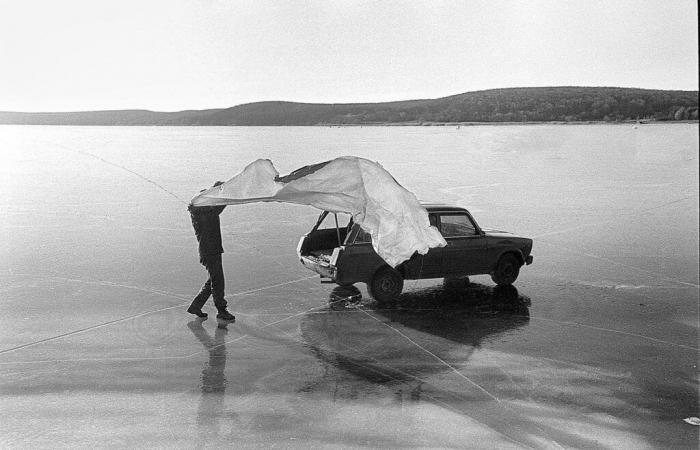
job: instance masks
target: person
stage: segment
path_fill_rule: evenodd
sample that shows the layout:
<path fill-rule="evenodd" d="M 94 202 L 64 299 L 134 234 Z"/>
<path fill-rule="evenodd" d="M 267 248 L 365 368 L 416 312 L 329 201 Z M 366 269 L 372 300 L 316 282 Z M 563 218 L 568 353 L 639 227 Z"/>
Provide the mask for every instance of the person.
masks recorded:
<path fill-rule="evenodd" d="M 201 310 L 210 296 L 213 297 L 214 304 L 218 311 L 217 318 L 229 321 L 235 320 L 235 316 L 227 311 L 227 302 L 225 298 L 225 284 L 222 260 L 223 247 L 222 246 L 219 216 L 226 206 L 207 206 L 197 207 L 189 203 L 188 208 L 198 244 L 200 262 L 207 270 L 209 277 L 186 311 L 203 319 L 209 316 Z M 217 181 L 214 186 L 222 185 L 222 181 Z"/>

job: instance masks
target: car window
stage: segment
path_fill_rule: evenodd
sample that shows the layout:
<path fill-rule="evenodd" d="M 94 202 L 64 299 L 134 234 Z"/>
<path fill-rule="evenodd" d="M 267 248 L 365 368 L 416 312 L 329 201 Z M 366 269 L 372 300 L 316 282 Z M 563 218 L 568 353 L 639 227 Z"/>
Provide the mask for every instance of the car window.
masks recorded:
<path fill-rule="evenodd" d="M 474 226 L 466 214 L 451 214 L 449 215 L 440 215 L 440 231 L 444 237 L 448 237 L 471 236 L 477 234 Z"/>
<path fill-rule="evenodd" d="M 357 235 L 354 241 L 354 243 L 370 243 L 372 242 L 371 237 L 371 235 L 363 229 L 359 228 Z"/>
<path fill-rule="evenodd" d="M 437 227 L 437 216 L 434 214 L 429 214 L 429 221 L 431 226 L 433 226 Z"/>
<path fill-rule="evenodd" d="M 335 229 L 336 227 L 335 215 L 332 213 L 328 213 L 318 227 L 318 229 Z M 352 216 L 347 214 L 339 213 L 337 215 L 338 224 L 338 228 L 346 228 L 350 221 Z"/>

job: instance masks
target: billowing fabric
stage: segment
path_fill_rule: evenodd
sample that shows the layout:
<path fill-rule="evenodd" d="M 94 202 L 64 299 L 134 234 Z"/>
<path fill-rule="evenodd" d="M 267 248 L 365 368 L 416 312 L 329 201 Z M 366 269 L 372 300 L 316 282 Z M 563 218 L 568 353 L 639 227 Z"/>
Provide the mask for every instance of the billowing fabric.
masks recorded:
<path fill-rule="evenodd" d="M 206 190 L 192 199 L 193 206 L 212 206 L 240 204 L 254 202 L 283 202 L 310 205 L 322 210 L 351 214 L 355 222 L 371 235 L 375 252 L 393 267 L 408 259 L 416 252 L 424 255 L 432 247 L 446 246 L 446 242 L 436 228 L 430 225 L 427 212 L 420 204 L 414 194 L 404 188 L 379 164 L 362 158 L 347 156 L 322 163 L 304 167 L 280 178 L 270 159 L 259 159 L 250 164 L 240 173 L 221 185 Z"/>

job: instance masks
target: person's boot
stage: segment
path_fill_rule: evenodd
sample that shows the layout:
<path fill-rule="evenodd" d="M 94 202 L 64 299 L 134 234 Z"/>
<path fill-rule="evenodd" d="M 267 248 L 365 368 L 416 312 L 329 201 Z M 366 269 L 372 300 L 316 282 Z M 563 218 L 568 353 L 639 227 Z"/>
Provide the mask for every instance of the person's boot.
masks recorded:
<path fill-rule="evenodd" d="M 202 312 L 202 310 L 192 305 L 191 304 L 187 310 L 188 313 L 195 315 L 200 318 L 204 318 L 204 319 L 208 317 L 207 313 Z"/>
<path fill-rule="evenodd" d="M 216 317 L 223 320 L 230 321 L 235 321 L 235 316 L 231 314 L 225 309 L 220 309 Z"/>

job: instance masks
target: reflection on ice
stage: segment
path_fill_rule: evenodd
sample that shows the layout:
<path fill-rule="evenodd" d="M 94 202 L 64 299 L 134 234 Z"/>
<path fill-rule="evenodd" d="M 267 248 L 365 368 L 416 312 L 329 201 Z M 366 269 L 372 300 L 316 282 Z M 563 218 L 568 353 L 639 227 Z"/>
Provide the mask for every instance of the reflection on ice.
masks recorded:
<path fill-rule="evenodd" d="M 344 307 L 346 302 L 354 303 L 361 300 L 362 296 L 360 291 L 354 284 L 349 286 L 338 286 L 334 288 L 331 292 L 329 296 L 329 305 L 333 306 L 336 305 L 340 307 Z"/>
<path fill-rule="evenodd" d="M 528 324 L 530 299 L 518 294 L 517 288 L 501 289 L 475 284 L 463 289 L 430 288 L 404 293 L 394 305 L 388 308 L 380 308 L 375 304 L 357 307 L 342 300 L 353 298 L 354 287 L 338 287 L 331 293 L 329 306 L 324 310 L 308 313 L 301 320 L 300 327 L 303 340 L 326 368 L 324 377 L 312 381 L 301 390 L 307 392 L 330 388 L 334 398 L 354 399 L 379 395 L 376 385 L 392 390 L 397 398 L 421 399 L 421 386 L 429 378 L 456 371 L 447 361 L 455 352 L 459 352 L 459 364 L 463 364 L 484 339 L 497 339 L 498 335 Z M 493 397 L 463 375 L 450 381 L 440 383 L 442 388 L 462 398 L 465 390 Z M 356 380 L 348 386 L 348 376 Z"/>
<path fill-rule="evenodd" d="M 227 332 L 226 324 L 217 326 L 213 340 L 202 324 L 202 320 L 196 319 L 187 324 L 189 329 L 210 354 L 201 374 L 201 396 L 198 409 L 197 422 L 200 433 L 218 435 L 219 431 L 218 422 L 223 414 L 224 408 L 224 398 L 226 387 L 226 378 L 225 374 L 226 364 L 226 350 L 225 339 Z"/>

